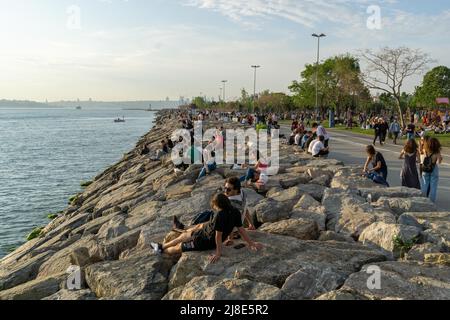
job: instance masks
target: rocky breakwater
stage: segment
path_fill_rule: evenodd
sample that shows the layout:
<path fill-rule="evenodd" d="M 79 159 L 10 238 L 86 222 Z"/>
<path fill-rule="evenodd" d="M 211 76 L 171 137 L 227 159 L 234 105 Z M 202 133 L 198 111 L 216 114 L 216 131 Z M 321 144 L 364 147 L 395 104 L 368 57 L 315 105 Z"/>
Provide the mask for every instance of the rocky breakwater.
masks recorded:
<path fill-rule="evenodd" d="M 208 263 L 211 252 L 187 253 L 179 257 L 157 256 L 150 250 L 149 242 L 162 241 L 170 234 L 172 217 L 176 216 L 186 223 L 198 213 L 208 209 L 211 195 L 231 176 L 238 176 L 243 173 L 222 166 L 198 184 L 194 183 L 201 168 L 192 164 L 183 174 L 175 173 L 171 160 L 153 161 L 139 152 L 146 143 L 155 151 L 161 139 L 172 133 L 178 123 L 169 112 L 161 112 L 152 130 L 118 163 L 95 178 L 92 184 L 76 197 L 62 215 L 44 228 L 39 237 L 25 244 L 0 262 L 0 299 L 94 300 L 99 299 L 358 299 L 450 299 L 449 247 L 450 243 L 450 212 L 441 212 L 417 191 L 404 188 L 383 188 L 360 176 L 361 168 L 347 166 L 333 159 L 312 159 L 288 145 L 281 145 L 280 172 L 270 178 L 269 187 L 263 195 L 249 190 L 249 205 L 263 225 L 258 231 L 250 232 L 250 236 L 263 244 L 265 248 L 257 253 L 244 249 L 225 248 L 222 259 L 216 264 Z M 81 267 L 81 290 L 69 291 L 66 287 L 67 269 L 73 265 Z M 379 287 L 367 285 L 375 266 L 379 273 Z"/>

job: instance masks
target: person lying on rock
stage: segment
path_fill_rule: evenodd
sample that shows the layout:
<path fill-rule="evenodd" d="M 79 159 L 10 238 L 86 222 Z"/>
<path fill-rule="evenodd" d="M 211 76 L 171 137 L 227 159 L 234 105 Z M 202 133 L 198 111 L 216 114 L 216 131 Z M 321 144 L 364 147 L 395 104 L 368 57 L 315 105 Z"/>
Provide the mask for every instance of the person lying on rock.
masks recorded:
<path fill-rule="evenodd" d="M 256 251 L 262 249 L 262 245 L 251 240 L 243 226 L 240 212 L 232 206 L 231 201 L 223 194 L 216 194 L 211 201 L 211 206 L 215 213 L 214 218 L 210 221 L 206 223 L 198 225 L 190 230 L 183 233 L 176 239 L 167 243 L 163 244 L 152 243 L 151 246 L 156 254 L 161 254 L 166 253 L 170 255 L 177 255 L 184 252 L 197 251 L 203 251 L 216 250 L 216 254 L 211 257 L 210 262 L 215 263 L 221 259 L 223 244 L 236 227 L 240 235 L 247 243 L 250 249 Z"/>

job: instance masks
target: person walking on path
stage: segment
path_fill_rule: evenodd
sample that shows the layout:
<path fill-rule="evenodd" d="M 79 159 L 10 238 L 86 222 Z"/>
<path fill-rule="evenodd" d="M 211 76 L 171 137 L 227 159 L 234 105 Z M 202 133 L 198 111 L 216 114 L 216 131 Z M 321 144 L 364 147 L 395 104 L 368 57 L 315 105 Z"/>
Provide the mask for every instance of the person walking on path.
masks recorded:
<path fill-rule="evenodd" d="M 400 159 L 404 159 L 404 164 L 401 173 L 402 186 L 410 188 L 421 189 L 421 187 L 418 173 L 417 164 L 420 160 L 420 155 L 419 151 L 418 146 L 415 140 L 408 140 L 400 155 Z"/>
<path fill-rule="evenodd" d="M 393 136 L 393 142 L 396 146 L 397 144 L 397 142 L 401 129 L 397 119 L 395 119 L 392 123 L 390 127 L 390 131 Z"/>
<path fill-rule="evenodd" d="M 421 166 L 422 178 L 422 192 L 424 196 L 429 197 L 432 202 L 436 202 L 437 198 L 437 192 L 439 180 L 439 169 L 438 165 L 442 163 L 443 159 L 441 153 L 442 148 L 440 143 L 438 139 L 434 138 L 430 138 L 429 140 L 425 140 L 424 145 L 425 157 Z"/>
<path fill-rule="evenodd" d="M 377 117 L 374 121 L 374 125 L 373 127 L 375 135 L 374 142 L 373 140 L 373 145 L 375 145 L 377 140 L 378 139 L 379 139 L 380 145 L 384 145 L 383 144 L 381 133 L 381 126 L 380 119 L 379 121 Z"/>

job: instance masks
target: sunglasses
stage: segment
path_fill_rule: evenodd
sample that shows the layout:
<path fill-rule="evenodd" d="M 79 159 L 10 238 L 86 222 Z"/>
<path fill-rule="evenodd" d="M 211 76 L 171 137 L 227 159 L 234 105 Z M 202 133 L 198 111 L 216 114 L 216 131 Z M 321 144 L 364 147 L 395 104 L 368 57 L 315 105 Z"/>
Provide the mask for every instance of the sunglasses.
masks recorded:
<path fill-rule="evenodd" d="M 225 188 L 223 189 L 225 193 L 229 193 L 233 191 L 233 189 L 229 188 Z"/>

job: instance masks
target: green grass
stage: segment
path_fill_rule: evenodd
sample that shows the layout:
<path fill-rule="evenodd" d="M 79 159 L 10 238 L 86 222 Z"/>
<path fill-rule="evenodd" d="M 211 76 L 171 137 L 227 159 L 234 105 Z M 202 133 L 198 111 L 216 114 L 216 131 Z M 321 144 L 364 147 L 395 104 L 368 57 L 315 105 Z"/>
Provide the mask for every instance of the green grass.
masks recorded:
<path fill-rule="evenodd" d="M 86 188 L 90 186 L 93 182 L 94 181 L 82 181 L 80 185 L 81 187 Z"/>
<path fill-rule="evenodd" d="M 34 229 L 33 229 L 31 233 L 27 236 L 27 241 L 30 241 L 37 238 L 41 236 L 43 228 L 44 227 L 38 227 Z"/>
<path fill-rule="evenodd" d="M 53 220 L 57 218 L 58 216 L 58 214 L 48 214 L 47 217 L 49 220 Z"/>

